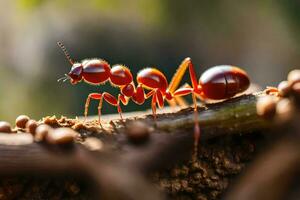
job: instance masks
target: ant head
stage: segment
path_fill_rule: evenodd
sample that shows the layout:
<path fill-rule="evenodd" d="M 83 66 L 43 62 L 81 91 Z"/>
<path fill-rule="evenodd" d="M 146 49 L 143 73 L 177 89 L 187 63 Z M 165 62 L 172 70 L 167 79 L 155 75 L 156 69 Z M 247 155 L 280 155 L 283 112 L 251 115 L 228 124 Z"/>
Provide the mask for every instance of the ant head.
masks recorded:
<path fill-rule="evenodd" d="M 81 63 L 74 63 L 69 73 L 68 72 L 68 76 L 72 79 L 70 80 L 71 84 L 75 84 L 81 81 L 82 79 L 82 77 L 83 67 Z"/>
<path fill-rule="evenodd" d="M 75 84 L 81 81 L 82 79 L 83 65 L 80 63 L 74 63 L 73 59 L 72 59 L 64 45 L 60 42 L 57 42 L 58 46 L 61 48 L 67 59 L 72 66 L 72 67 L 69 73 L 62 78 L 57 81 L 59 81 L 63 79 L 63 81 L 65 81 L 69 79 L 72 84 Z"/>

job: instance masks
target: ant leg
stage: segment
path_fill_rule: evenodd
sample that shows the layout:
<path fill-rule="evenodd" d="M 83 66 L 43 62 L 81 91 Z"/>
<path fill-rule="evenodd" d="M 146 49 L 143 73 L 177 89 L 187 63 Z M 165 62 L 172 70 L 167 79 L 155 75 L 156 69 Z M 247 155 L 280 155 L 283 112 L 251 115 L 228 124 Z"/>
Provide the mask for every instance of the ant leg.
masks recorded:
<path fill-rule="evenodd" d="M 175 97 L 174 95 L 174 99 L 178 104 L 181 108 L 187 107 L 188 104 L 186 100 L 180 96 L 179 95 L 176 95 Z M 192 89 L 185 89 L 187 88 L 191 88 L 191 86 L 187 83 L 185 83 L 182 87 L 178 88 L 181 90 L 183 89 L 189 91 Z"/>
<path fill-rule="evenodd" d="M 182 87 L 178 89 L 174 92 L 173 96 L 175 97 L 180 96 L 185 96 L 191 93 L 193 93 L 193 88 L 186 88 Z"/>
<path fill-rule="evenodd" d="M 175 99 L 178 103 L 181 106 L 185 106 L 187 105 L 186 101 L 181 97 L 184 96 L 185 96 L 191 93 L 195 93 L 193 92 L 193 88 L 189 87 L 182 87 L 178 89 L 173 93 L 173 99 Z"/>
<path fill-rule="evenodd" d="M 152 90 L 146 94 L 145 97 L 147 100 L 149 98 L 154 94 L 155 90 Z"/>
<path fill-rule="evenodd" d="M 98 106 L 98 121 L 101 126 L 101 121 L 100 120 L 101 116 L 101 112 L 103 103 L 103 96 L 101 96 Z"/>
<path fill-rule="evenodd" d="M 200 129 L 198 119 L 198 118 L 197 101 L 195 93 L 192 94 L 192 95 L 194 106 L 194 159 L 196 159 L 198 155 L 198 145 L 200 137 Z"/>
<path fill-rule="evenodd" d="M 103 95 L 104 100 L 110 104 L 117 107 L 117 110 L 120 115 L 121 120 L 123 120 L 122 114 L 122 110 L 120 106 L 119 102 L 115 97 L 110 94 L 106 92 L 104 92 Z"/>
<path fill-rule="evenodd" d="M 91 94 L 89 95 L 88 96 L 86 100 L 84 114 L 84 121 L 88 120 L 87 119 L 88 111 L 89 103 L 90 105 Z"/>
<path fill-rule="evenodd" d="M 152 100 L 151 104 L 153 116 L 153 117 L 156 122 L 156 103 L 157 101 L 156 90 L 152 96 Z"/>
<path fill-rule="evenodd" d="M 139 84 L 136 89 L 133 95 L 132 94 L 132 99 L 136 104 L 141 105 L 145 102 L 145 92 L 141 84 Z"/>
<path fill-rule="evenodd" d="M 172 79 L 169 85 L 168 90 L 170 93 L 174 93 L 174 92 L 178 87 L 178 86 L 184 75 L 184 74 L 188 67 L 189 68 L 189 72 L 193 88 L 195 89 L 193 90 L 197 90 L 198 86 L 198 84 L 195 71 L 192 63 L 191 58 L 187 57 L 189 58 L 185 58 L 181 64 L 178 68 L 175 74 L 174 74 Z"/>
<path fill-rule="evenodd" d="M 121 111 L 120 101 L 121 103 L 122 101 L 123 105 L 127 105 L 129 101 L 129 98 L 126 98 L 123 94 L 119 94 L 118 97 L 118 104 L 117 102 L 118 106 L 117 105 L 118 109 L 118 112 L 120 115 L 121 120 L 123 121 L 122 110 Z"/>
<path fill-rule="evenodd" d="M 118 102 L 122 102 L 123 105 L 127 105 L 129 101 L 129 98 L 123 95 L 124 94 L 119 94 L 118 97 Z"/>
<path fill-rule="evenodd" d="M 84 113 L 85 119 L 84 121 L 86 121 L 88 113 L 88 110 L 90 102 L 91 99 L 95 99 L 97 100 L 101 99 L 102 95 L 101 93 L 92 93 L 88 95 L 85 105 L 85 109 Z M 100 122 L 100 116 L 99 118 L 99 124 Z"/>
<path fill-rule="evenodd" d="M 164 99 L 162 94 L 161 91 L 156 89 L 155 91 L 154 89 L 154 92 L 152 96 L 152 108 L 154 120 L 156 120 L 157 117 L 156 112 L 156 104 L 158 104 L 159 108 L 162 108 L 164 105 Z"/>
<path fill-rule="evenodd" d="M 164 99 L 162 94 L 160 90 L 157 90 L 156 93 L 156 100 L 158 104 L 159 108 L 163 108 L 164 104 Z"/>
<path fill-rule="evenodd" d="M 120 116 L 120 118 L 123 122 L 124 120 L 123 119 L 121 106 L 118 104 L 117 106 L 117 110 Z"/>
<path fill-rule="evenodd" d="M 194 141 L 194 154 L 193 159 L 197 158 L 198 150 L 198 144 L 200 136 L 200 129 L 198 121 L 198 117 L 197 104 L 196 94 L 193 89 L 194 88 L 186 87 L 182 87 L 178 89 L 174 92 L 174 98 L 177 96 L 184 96 L 189 94 L 192 93 L 192 97 L 194 106 Z"/>

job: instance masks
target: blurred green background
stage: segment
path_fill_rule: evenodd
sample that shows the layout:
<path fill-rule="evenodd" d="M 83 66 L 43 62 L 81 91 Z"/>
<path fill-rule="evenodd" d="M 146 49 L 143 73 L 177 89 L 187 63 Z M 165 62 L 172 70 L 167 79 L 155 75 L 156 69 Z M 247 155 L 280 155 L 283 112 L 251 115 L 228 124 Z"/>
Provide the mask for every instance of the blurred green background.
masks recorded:
<path fill-rule="evenodd" d="M 274 85 L 285 78 L 288 71 L 294 68 L 299 68 L 300 58 L 300 0 L 258 0 L 248 1 L 218 0 L 213 1 L 197 0 L 176 1 L 168 0 L 93 0 L 89 1 L 55 0 L 18 0 L 14 1 L 0 0 L 0 120 L 14 121 L 15 117 L 20 114 L 26 114 L 37 119 L 47 115 L 64 115 L 70 117 L 82 115 L 86 97 L 91 92 L 109 91 L 116 95 L 118 90 L 108 85 L 95 87 L 83 83 L 73 86 L 69 83 L 58 83 L 57 80 L 70 70 L 70 66 L 61 51 L 56 45 L 56 41 L 62 41 L 65 45 L 74 59 L 78 61 L 87 58 L 102 58 L 113 64 L 121 63 L 127 65 L 135 76 L 138 71 L 145 67 L 157 67 L 165 73 L 169 80 L 182 60 L 189 55 L 193 59 L 198 76 L 206 69 L 212 66 L 222 64 L 230 64 L 240 66 L 247 70 L 252 81 L 263 86 Z M 132 103 L 122 109 L 126 111 L 138 110 L 149 108 L 149 103 L 139 106 Z M 115 113 L 117 108 L 104 104 L 103 113 Z M 97 102 L 92 102 L 89 114 L 97 114 Z M 183 82 L 188 81 L 188 77 Z"/>

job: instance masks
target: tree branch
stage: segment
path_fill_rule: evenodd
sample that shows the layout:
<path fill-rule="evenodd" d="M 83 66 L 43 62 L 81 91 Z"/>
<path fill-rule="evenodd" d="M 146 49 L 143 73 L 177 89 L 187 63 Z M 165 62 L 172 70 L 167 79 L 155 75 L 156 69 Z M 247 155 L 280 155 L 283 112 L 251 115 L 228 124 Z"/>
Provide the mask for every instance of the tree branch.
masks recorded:
<path fill-rule="evenodd" d="M 150 197 L 157 199 L 160 195 L 154 191 L 142 177 L 141 174 L 149 173 L 155 171 L 165 169 L 190 158 L 193 147 L 193 142 L 194 112 L 192 108 L 188 108 L 177 112 L 159 114 L 155 123 L 151 115 L 137 117 L 136 113 L 130 113 L 131 116 L 123 122 L 116 120 L 109 122 L 103 124 L 104 129 L 99 127 L 96 120 L 92 120 L 83 125 L 81 121 L 74 119 L 68 119 L 64 118 L 58 119 L 49 117 L 44 119 L 44 123 L 49 124 L 54 127 L 58 127 L 63 126 L 72 127 L 80 133 L 83 140 L 87 137 L 93 136 L 101 139 L 106 147 L 99 152 L 91 152 L 84 148 L 79 144 L 75 144 L 66 148 L 58 146 L 33 143 L 28 144 L 31 136 L 25 134 L 22 139 L 27 142 L 26 144 L 10 145 L 2 140 L 0 142 L 0 175 L 17 174 L 53 174 L 69 172 L 76 174 L 84 174 L 94 180 L 103 191 L 113 191 L 104 183 L 109 181 L 120 191 L 123 190 L 122 194 L 127 194 L 126 198 L 130 199 L 134 191 L 137 191 L 132 187 L 122 187 L 122 180 L 129 178 L 125 174 L 132 173 L 133 186 L 138 183 L 143 189 L 148 188 L 147 193 Z M 269 124 L 264 120 L 258 117 L 256 113 L 256 107 L 257 95 L 244 95 L 225 101 L 206 105 L 199 108 L 199 121 L 201 129 L 201 142 L 224 135 L 244 134 L 268 128 Z M 130 130 L 128 126 L 137 121 L 142 122 L 151 132 L 149 140 L 141 145 L 132 144 L 127 136 Z M 119 177 L 109 176 L 107 169 L 111 168 L 115 172 L 124 169 L 132 169 L 123 174 L 117 173 Z M 137 193 L 137 200 L 146 192 Z M 110 194 L 104 192 L 107 198 Z M 15 137 L 7 134 L 7 137 Z"/>

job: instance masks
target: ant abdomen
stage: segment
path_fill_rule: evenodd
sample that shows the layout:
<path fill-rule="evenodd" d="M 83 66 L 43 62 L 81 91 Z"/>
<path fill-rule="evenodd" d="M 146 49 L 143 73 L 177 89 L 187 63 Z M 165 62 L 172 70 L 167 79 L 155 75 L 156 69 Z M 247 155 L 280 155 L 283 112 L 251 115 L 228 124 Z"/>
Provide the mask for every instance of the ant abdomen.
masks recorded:
<path fill-rule="evenodd" d="M 219 66 L 216 66 L 209 69 L 203 73 L 199 80 L 199 84 L 201 87 L 201 93 L 205 98 L 217 100 L 230 98 L 239 93 L 245 91 L 249 87 L 250 83 L 248 76 L 245 71 L 241 70 L 240 68 L 228 65 L 223 65 Z"/>

